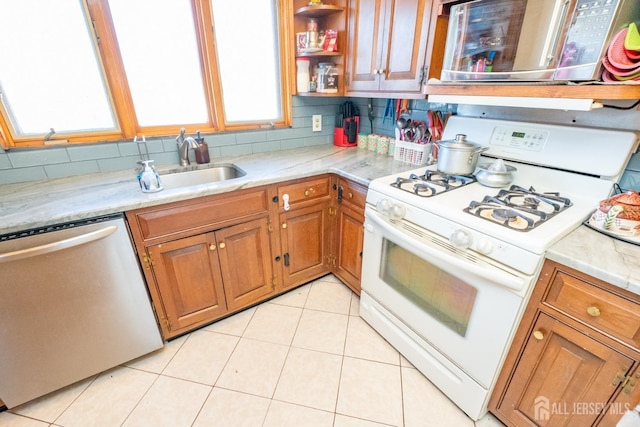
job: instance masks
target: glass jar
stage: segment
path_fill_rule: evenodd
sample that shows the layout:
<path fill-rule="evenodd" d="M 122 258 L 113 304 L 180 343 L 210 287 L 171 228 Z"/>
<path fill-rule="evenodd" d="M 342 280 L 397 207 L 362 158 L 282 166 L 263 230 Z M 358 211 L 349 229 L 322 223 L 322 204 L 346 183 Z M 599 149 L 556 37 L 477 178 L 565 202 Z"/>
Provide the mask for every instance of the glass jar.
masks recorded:
<path fill-rule="evenodd" d="M 334 63 L 319 63 L 316 72 L 317 88 L 317 92 L 324 93 L 338 93 L 338 69 Z"/>

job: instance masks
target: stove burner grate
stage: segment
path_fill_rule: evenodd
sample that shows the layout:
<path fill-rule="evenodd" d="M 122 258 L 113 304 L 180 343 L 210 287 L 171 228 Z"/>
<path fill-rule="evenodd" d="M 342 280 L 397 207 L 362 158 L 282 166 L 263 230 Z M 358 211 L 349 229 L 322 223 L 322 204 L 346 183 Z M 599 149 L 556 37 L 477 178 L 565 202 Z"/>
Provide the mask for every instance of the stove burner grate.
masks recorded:
<path fill-rule="evenodd" d="M 401 177 L 397 177 L 395 182 L 391 183 L 390 185 L 401 190 L 423 197 L 431 197 L 476 182 L 474 175 L 452 175 L 444 174 L 438 171 L 425 170 L 424 175 L 410 174 L 408 178 Z"/>
<path fill-rule="evenodd" d="M 570 199 L 562 197 L 557 193 L 538 193 L 533 188 L 527 189 L 514 185 L 508 190 L 500 190 L 496 196 L 485 196 L 481 202 L 472 201 L 464 211 L 471 214 L 491 221 L 511 229 L 519 231 L 528 231 L 543 223 L 572 205 Z"/>

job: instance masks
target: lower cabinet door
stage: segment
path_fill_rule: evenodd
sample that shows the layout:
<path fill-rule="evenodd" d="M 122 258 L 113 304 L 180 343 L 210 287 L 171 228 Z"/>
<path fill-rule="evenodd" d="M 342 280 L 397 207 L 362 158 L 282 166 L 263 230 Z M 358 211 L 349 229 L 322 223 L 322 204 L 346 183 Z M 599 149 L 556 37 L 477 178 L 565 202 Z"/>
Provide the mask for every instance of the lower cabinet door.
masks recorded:
<path fill-rule="evenodd" d="M 359 295 L 361 288 L 360 284 L 361 276 L 364 229 L 363 225 L 364 217 L 362 213 L 343 205 L 338 210 L 338 227 L 336 239 L 336 264 L 334 273 L 356 293 Z"/>
<path fill-rule="evenodd" d="M 260 219 L 219 230 L 215 232 L 218 253 L 225 291 L 227 306 L 230 311 L 249 305 L 274 292 L 275 285 L 271 260 L 271 249 L 266 219 Z"/>
<path fill-rule="evenodd" d="M 508 385 L 502 395 L 497 410 L 516 426 L 566 426 L 583 427 L 592 425 L 618 388 L 617 377 L 624 378 L 632 367 L 634 361 L 606 345 L 572 328 L 544 313 L 540 313 L 531 334 L 528 339 Z"/>
<path fill-rule="evenodd" d="M 155 306 L 160 321 L 164 337 L 169 338 L 191 329 L 199 324 L 203 324 L 225 314 L 227 310 L 220 267 L 217 255 L 215 251 L 215 237 L 213 233 L 207 233 L 177 240 L 148 247 L 148 251 L 153 263 L 153 271 L 161 300 L 162 307 Z"/>
<path fill-rule="evenodd" d="M 324 257 L 327 253 L 328 227 L 328 216 L 327 212 L 328 204 L 323 203 L 313 206 L 289 211 L 279 215 L 280 222 L 283 265 L 283 280 L 285 288 L 304 283 L 329 272 L 329 268 L 324 262 Z"/>

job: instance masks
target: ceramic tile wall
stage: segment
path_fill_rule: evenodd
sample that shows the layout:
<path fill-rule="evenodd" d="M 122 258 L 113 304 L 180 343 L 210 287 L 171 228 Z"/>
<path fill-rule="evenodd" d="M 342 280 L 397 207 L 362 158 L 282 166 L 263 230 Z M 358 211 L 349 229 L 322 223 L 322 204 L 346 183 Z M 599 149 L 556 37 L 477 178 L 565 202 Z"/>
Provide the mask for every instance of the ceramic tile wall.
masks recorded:
<path fill-rule="evenodd" d="M 370 98 L 312 97 L 293 96 L 293 123 L 291 128 L 281 129 L 223 133 L 204 136 L 210 148 L 212 161 L 221 156 L 229 156 L 299 148 L 306 146 L 332 143 L 335 118 L 340 104 L 346 100 L 352 100 L 360 109 L 360 132 L 367 134 L 372 132 L 367 106 Z M 4 151 L 0 150 L 0 183 L 13 183 L 95 173 L 134 169 L 139 156 L 136 145 L 130 141 L 41 149 L 28 149 Z M 571 125 L 605 127 L 639 131 L 640 113 L 637 109 L 624 110 L 609 108 L 588 112 L 578 112 L 536 109 L 490 107 L 436 104 L 423 100 L 409 100 L 410 116 L 414 119 L 426 121 L 426 110 L 450 111 L 459 115 L 554 123 Z M 165 138 L 153 138 L 148 141 L 149 152 L 157 165 L 177 165 L 177 154 L 174 136 Z M 394 136 L 394 122 L 384 118 L 386 98 L 372 99 L 374 113 L 373 133 L 390 136 Z M 625 188 L 640 189 L 640 155 L 636 155 L 630 162 L 621 181 Z M 312 114 L 322 114 L 322 132 L 311 132 Z M 626 108 L 630 101 L 615 101 L 616 106 Z M 606 143 L 603 148 L 606 152 Z"/>

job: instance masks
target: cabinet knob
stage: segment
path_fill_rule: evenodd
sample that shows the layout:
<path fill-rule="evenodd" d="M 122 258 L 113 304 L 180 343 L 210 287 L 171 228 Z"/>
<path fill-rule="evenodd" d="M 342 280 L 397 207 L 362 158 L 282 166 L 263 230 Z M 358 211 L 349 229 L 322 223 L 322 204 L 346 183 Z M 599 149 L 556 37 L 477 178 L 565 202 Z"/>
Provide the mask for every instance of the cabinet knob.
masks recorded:
<path fill-rule="evenodd" d="M 222 249 L 226 248 L 224 247 L 226 246 L 224 242 L 223 242 L 219 244 L 219 248 Z"/>
<path fill-rule="evenodd" d="M 591 306 L 587 308 L 587 312 L 590 316 L 594 317 L 598 317 L 601 313 L 598 307 L 594 306 Z"/>
<path fill-rule="evenodd" d="M 533 332 L 533 337 L 537 340 L 542 340 L 544 337 L 543 331 L 537 330 Z"/>
<path fill-rule="evenodd" d="M 283 223 L 282 226 L 283 229 L 286 229 L 287 228 L 287 224 L 285 223 Z"/>
<path fill-rule="evenodd" d="M 351 199 L 353 198 L 353 193 L 350 192 L 348 195 L 348 198 Z"/>
<path fill-rule="evenodd" d="M 216 245 L 214 244 L 210 244 L 209 248 L 211 252 L 212 251 L 215 251 L 216 249 Z"/>

